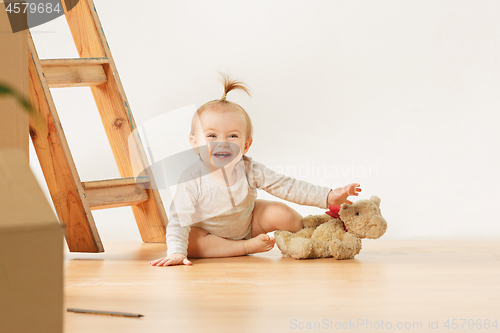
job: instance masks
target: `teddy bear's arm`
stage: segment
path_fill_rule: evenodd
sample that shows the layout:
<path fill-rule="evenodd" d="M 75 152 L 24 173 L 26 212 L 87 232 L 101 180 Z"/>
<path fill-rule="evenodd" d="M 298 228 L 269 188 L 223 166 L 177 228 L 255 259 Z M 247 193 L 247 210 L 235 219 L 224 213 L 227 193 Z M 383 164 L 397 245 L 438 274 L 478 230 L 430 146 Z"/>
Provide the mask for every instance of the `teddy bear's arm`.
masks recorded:
<path fill-rule="evenodd" d="M 353 234 L 348 232 L 343 235 L 342 239 L 335 239 L 330 242 L 329 246 L 331 253 L 332 257 L 340 260 L 345 259 L 351 259 L 360 252 L 362 246 L 361 239 L 357 237 Z"/>

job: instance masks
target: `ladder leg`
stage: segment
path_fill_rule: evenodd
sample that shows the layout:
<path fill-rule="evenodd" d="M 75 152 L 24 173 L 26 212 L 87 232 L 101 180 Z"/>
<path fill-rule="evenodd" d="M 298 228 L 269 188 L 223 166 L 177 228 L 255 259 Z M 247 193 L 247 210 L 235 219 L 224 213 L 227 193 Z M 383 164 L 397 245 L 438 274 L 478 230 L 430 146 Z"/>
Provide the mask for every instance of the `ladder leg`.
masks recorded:
<path fill-rule="evenodd" d="M 138 227 L 143 241 L 150 243 L 165 242 L 166 226 L 167 219 L 160 196 L 154 182 L 154 177 L 149 167 L 145 168 L 143 147 L 137 136 L 131 137 L 135 124 L 126 100 L 122 99 L 123 94 L 119 92 L 117 83 L 114 79 L 114 75 L 110 66 L 104 65 L 108 80 L 106 83 L 91 88 L 95 100 L 99 110 L 102 122 L 115 158 L 121 177 L 134 177 L 134 170 L 145 170 L 146 174 L 149 178 L 152 185 L 147 191 L 150 199 L 146 202 L 135 206 L 131 206 Z"/>
<path fill-rule="evenodd" d="M 65 226 L 66 241 L 71 252 L 105 252 L 96 227 L 90 209 L 84 197 L 85 195 L 60 122 L 46 79 L 32 39 L 30 34 L 28 40 L 30 52 L 29 66 L 30 84 L 30 100 L 46 123 L 42 126 L 30 118 L 30 134 L 59 219 Z"/>

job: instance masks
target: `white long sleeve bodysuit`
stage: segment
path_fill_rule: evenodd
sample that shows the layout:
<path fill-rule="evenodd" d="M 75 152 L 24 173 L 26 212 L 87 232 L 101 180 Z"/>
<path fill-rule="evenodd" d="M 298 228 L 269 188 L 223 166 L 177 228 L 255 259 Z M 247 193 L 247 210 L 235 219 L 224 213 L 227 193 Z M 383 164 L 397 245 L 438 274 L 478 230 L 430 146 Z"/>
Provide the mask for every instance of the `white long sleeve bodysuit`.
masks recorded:
<path fill-rule="evenodd" d="M 319 186 L 277 173 L 247 156 L 243 157 L 235 166 L 237 173 L 236 182 L 229 187 L 216 183 L 205 170 L 204 164 L 201 159 L 190 165 L 181 175 L 170 209 L 170 218 L 167 228 L 167 255 L 175 253 L 182 253 L 187 256 L 187 250 L 190 227 L 198 227 L 218 236 L 234 240 L 250 238 L 252 215 L 257 194 L 257 189 L 261 189 L 279 198 L 299 204 L 327 209 L 327 198 L 330 188 Z"/>

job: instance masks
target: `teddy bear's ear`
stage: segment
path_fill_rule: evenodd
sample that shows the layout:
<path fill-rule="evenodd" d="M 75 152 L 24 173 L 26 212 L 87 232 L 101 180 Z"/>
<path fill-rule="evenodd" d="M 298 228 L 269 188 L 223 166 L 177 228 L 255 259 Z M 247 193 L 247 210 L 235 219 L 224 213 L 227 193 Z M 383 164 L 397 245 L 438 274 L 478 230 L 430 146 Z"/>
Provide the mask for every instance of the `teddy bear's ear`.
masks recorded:
<path fill-rule="evenodd" d="M 373 196 L 369 199 L 372 201 L 378 206 L 380 207 L 381 198 L 380 200 L 380 198 L 376 196 Z"/>
<path fill-rule="evenodd" d="M 341 205 L 341 209 L 345 210 L 349 208 L 349 204 L 345 203 L 344 203 Z"/>

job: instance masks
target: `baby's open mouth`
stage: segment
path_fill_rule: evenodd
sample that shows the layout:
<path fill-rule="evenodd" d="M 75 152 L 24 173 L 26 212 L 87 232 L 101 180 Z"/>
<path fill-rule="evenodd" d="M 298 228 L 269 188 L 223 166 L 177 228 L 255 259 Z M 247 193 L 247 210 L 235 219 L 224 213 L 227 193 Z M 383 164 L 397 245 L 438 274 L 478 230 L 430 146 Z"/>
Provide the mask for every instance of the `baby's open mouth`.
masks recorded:
<path fill-rule="evenodd" d="M 232 154 L 229 152 L 216 152 L 218 153 L 214 153 L 213 156 L 219 158 L 224 158 L 222 159 L 230 157 Z"/>

